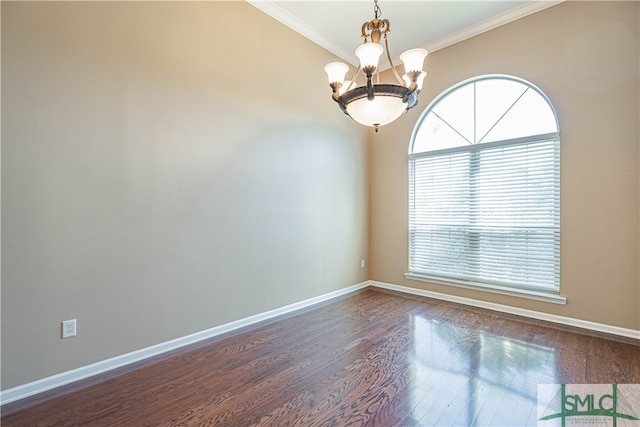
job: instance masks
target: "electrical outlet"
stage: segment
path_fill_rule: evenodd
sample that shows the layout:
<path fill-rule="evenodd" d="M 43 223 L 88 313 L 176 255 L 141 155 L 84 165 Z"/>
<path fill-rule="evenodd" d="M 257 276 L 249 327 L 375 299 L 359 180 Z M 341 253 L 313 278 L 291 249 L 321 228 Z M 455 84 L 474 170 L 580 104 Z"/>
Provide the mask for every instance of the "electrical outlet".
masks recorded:
<path fill-rule="evenodd" d="M 62 333 L 61 338 L 68 338 L 76 336 L 76 319 L 72 319 L 70 320 L 62 321 Z"/>
<path fill-rule="evenodd" d="M 360 265 L 361 268 L 365 268 L 365 261 L 366 260 L 362 259 Z"/>

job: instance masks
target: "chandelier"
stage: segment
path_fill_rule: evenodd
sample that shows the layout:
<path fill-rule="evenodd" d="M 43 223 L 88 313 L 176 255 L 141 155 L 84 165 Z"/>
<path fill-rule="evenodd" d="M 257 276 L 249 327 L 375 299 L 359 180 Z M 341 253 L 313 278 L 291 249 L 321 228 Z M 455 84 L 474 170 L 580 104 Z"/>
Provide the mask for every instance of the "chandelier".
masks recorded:
<path fill-rule="evenodd" d="M 361 36 L 365 42 L 354 51 L 360 62 L 360 66 L 351 80 L 344 80 L 349 68 L 346 64 L 339 62 L 328 63 L 325 67 L 330 85 L 333 91 L 333 98 L 339 105 L 343 112 L 362 125 L 375 127 L 376 133 L 380 126 L 393 122 L 403 113 L 416 106 L 423 81 L 427 73 L 422 70 L 424 60 L 428 53 L 426 49 L 418 48 L 408 50 L 401 54 L 400 58 L 404 65 L 405 73 L 401 78 L 393 64 L 388 45 L 387 35 L 390 31 L 389 19 L 380 19 L 381 11 L 376 0 L 374 0 L 374 20 L 363 23 Z M 399 84 L 380 84 L 380 76 L 378 68 L 379 56 L 385 51 L 392 71 Z M 362 71 L 366 77 L 366 84 L 358 87 L 356 81 Z M 378 44 L 383 37 L 385 48 Z M 376 83 L 371 82 L 375 76 Z"/>

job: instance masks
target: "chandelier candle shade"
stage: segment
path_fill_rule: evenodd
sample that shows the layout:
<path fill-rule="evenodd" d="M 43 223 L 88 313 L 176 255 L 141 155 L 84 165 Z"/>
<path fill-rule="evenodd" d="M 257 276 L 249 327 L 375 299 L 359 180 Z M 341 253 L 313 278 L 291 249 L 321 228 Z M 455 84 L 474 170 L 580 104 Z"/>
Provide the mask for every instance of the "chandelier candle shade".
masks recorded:
<path fill-rule="evenodd" d="M 375 127 L 376 133 L 380 126 L 393 122 L 403 113 L 416 106 L 418 101 L 418 96 L 427 73 L 422 70 L 424 60 L 428 54 L 427 50 L 420 48 L 410 49 L 401 54 L 400 58 L 404 65 L 405 73 L 401 78 L 393 64 L 390 53 L 387 38 L 390 28 L 388 19 L 380 19 L 380 9 L 374 0 L 374 19 L 362 25 L 362 36 L 364 43 L 357 48 L 355 52 L 361 64 L 352 80 L 344 80 L 349 68 L 346 64 L 339 62 L 328 63 L 325 67 L 330 85 L 333 91 L 333 98 L 339 105 L 343 112 L 362 125 Z M 392 71 L 399 84 L 379 84 L 378 60 L 385 50 Z M 366 85 L 357 87 L 356 82 L 361 70 L 366 78 Z M 384 48 L 378 43 L 384 38 Z M 377 79 L 377 84 L 373 83 L 374 74 Z"/>

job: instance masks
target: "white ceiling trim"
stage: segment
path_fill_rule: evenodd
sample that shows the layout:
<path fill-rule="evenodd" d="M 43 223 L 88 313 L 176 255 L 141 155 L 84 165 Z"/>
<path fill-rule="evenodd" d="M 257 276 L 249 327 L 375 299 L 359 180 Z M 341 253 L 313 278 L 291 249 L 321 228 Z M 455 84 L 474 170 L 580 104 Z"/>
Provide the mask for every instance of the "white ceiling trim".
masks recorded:
<path fill-rule="evenodd" d="M 511 22 L 555 5 L 566 0 L 532 0 L 524 4 L 501 14 L 468 27 L 429 43 L 423 47 L 432 52 L 439 50 Z M 354 66 L 358 66 L 358 60 L 354 53 L 333 42 L 319 32 L 277 5 L 270 0 L 245 0 L 250 4 L 322 47 Z M 384 69 L 388 67 L 388 61 L 381 61 L 380 68 Z M 393 58 L 395 63 L 399 58 Z"/>
<path fill-rule="evenodd" d="M 533 0 L 515 8 L 466 28 L 434 41 L 425 47 L 429 52 L 433 52 L 499 27 L 563 2 L 564 0 Z"/>
<path fill-rule="evenodd" d="M 358 61 L 355 52 L 351 52 L 334 43 L 316 30 L 278 6 L 269 0 L 245 0 L 250 4 L 297 32 L 351 64 L 357 67 Z"/>

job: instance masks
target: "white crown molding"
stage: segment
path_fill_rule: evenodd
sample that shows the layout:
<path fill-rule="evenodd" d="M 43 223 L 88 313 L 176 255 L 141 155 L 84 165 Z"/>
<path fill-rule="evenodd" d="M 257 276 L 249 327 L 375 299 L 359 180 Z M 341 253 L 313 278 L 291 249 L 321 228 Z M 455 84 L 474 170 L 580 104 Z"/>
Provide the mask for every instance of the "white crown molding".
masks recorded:
<path fill-rule="evenodd" d="M 250 4 L 285 25 L 344 60 L 348 62 L 356 68 L 358 64 L 358 60 L 355 53 L 335 43 L 316 30 L 275 4 L 270 0 L 245 0 Z"/>
<path fill-rule="evenodd" d="M 531 0 L 517 7 L 436 40 L 426 43 L 425 48 L 430 52 L 436 51 L 509 23 L 558 4 L 566 0 Z M 270 0 L 245 0 L 250 4 L 285 25 L 354 66 L 358 67 L 358 60 L 355 53 L 344 47 L 335 43 L 318 31 L 274 3 Z M 380 70 L 383 71 L 391 67 L 386 57 L 380 59 Z M 399 56 L 391 58 L 396 65 L 400 63 Z"/>
<path fill-rule="evenodd" d="M 468 27 L 429 43 L 426 48 L 430 53 L 444 48 L 478 35 L 527 16 L 538 12 L 563 2 L 564 0 L 532 0 L 522 5 Z"/>

